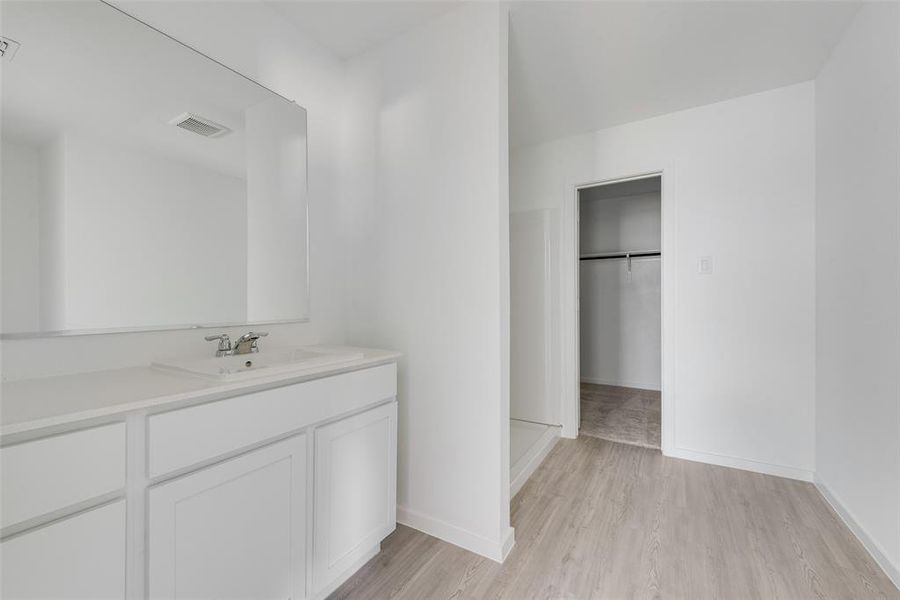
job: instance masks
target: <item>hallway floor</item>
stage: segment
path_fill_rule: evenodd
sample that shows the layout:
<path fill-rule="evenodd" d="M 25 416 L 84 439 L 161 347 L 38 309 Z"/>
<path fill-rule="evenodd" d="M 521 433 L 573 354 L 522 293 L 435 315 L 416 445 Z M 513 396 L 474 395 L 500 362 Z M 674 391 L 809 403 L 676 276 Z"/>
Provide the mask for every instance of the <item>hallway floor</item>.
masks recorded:
<path fill-rule="evenodd" d="M 869 598 L 900 599 L 900 594 L 811 484 L 781 478 L 664 457 L 659 452 L 589 437 L 561 440 L 512 502 L 511 515 L 517 541 L 506 562 L 502 565 L 402 525 L 383 542 L 383 550 L 331 596 L 335 599 L 565 599 L 661 598 L 666 599 L 756 599 Z"/>
<path fill-rule="evenodd" d="M 581 383 L 581 421 L 579 434 L 627 444 L 659 449 L 661 444 L 661 395 L 659 391 L 647 390 L 615 386 Z"/>

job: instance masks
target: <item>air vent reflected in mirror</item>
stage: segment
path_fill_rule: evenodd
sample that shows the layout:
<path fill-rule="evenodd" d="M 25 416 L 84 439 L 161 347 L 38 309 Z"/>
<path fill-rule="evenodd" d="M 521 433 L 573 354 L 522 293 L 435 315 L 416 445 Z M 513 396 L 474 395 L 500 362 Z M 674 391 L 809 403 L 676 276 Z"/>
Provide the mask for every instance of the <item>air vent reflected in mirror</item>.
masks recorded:
<path fill-rule="evenodd" d="M 169 123 L 186 130 L 205 137 L 220 137 L 232 131 L 224 126 L 207 119 L 191 113 L 185 113 L 173 119 Z"/>
<path fill-rule="evenodd" d="M 0 59 L 7 61 L 11 61 L 15 55 L 20 46 L 18 42 L 9 38 L 0 37 Z"/>

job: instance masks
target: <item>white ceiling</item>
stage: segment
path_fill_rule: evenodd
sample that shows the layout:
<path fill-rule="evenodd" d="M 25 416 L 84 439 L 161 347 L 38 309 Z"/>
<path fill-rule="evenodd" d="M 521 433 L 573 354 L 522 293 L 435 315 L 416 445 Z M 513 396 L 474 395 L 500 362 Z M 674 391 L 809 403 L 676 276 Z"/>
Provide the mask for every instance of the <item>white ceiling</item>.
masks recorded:
<path fill-rule="evenodd" d="M 370 0 L 315 1 L 297 0 L 268 0 L 268 4 L 300 30 L 343 59 L 352 58 L 378 45 L 452 9 L 457 2 L 434 0 L 410 0 L 392 1 Z"/>
<path fill-rule="evenodd" d="M 797 1 L 661 2 L 574 2 L 564 1 L 516 1 L 511 5 L 510 58 L 510 136 L 512 145 L 523 145 L 594 130 L 812 79 L 860 5 L 854 2 Z M 268 0 L 266 5 L 341 58 L 353 57 L 457 7 L 460 2 L 440 0 L 358 0 L 338 1 Z"/>
<path fill-rule="evenodd" d="M 511 11 L 510 52 L 510 144 L 524 145 L 603 128 L 813 79 L 860 5 L 849 2 L 738 1 L 734 2 L 516 2 Z"/>
<path fill-rule="evenodd" d="M 703 2 L 679 1 L 549 1 L 521 0 L 511 3 L 510 60 L 510 139 L 514 147 L 585 132 L 813 79 L 859 7 L 858 1 L 739 1 Z M 268 0 L 268 5 L 303 32 L 343 59 L 354 57 L 458 6 L 461 2 L 442 0 L 354 0 L 342 1 Z"/>

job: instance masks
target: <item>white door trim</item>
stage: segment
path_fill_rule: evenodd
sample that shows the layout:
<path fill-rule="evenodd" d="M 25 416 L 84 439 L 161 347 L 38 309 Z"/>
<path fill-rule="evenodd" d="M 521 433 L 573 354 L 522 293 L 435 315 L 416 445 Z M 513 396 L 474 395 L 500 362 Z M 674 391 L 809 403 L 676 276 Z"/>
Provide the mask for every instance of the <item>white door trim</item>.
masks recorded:
<path fill-rule="evenodd" d="M 567 181 L 561 217 L 560 269 L 562 290 L 560 328 L 562 355 L 562 437 L 577 438 L 580 421 L 580 396 L 579 281 L 578 259 L 579 253 L 579 208 L 578 197 L 580 189 L 653 177 L 661 177 L 661 216 L 662 220 L 661 243 L 661 265 L 662 287 L 661 291 L 662 377 L 661 381 L 662 415 L 661 445 L 663 454 L 669 455 L 675 447 L 675 335 L 675 318 L 676 286 L 675 269 L 677 253 L 675 230 L 675 186 L 674 169 L 670 164 L 659 168 L 653 168 L 625 175 L 600 172 L 578 181 Z"/>

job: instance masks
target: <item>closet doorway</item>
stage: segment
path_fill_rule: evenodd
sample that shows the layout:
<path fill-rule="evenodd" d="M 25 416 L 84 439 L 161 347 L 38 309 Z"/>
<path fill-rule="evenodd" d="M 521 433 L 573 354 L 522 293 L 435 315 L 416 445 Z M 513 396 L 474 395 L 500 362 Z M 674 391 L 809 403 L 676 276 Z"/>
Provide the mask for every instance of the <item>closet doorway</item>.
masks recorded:
<path fill-rule="evenodd" d="M 662 194 L 661 175 L 581 187 L 577 191 L 578 213 L 578 326 L 579 348 L 579 434 L 617 442 L 659 449 L 661 445 L 662 333 Z"/>

